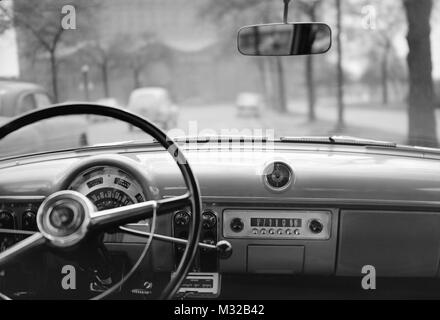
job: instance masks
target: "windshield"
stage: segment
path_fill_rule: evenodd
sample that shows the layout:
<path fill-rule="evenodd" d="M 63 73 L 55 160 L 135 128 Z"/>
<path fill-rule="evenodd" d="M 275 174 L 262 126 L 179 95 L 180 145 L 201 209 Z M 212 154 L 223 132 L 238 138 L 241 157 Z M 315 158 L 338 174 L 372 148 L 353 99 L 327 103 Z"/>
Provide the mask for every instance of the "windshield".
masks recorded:
<path fill-rule="evenodd" d="M 237 49 L 237 33 L 242 26 L 263 23 L 279 23 L 283 21 L 283 0 L 72 0 L 15 0 L 0 2 L 0 124 L 21 113 L 58 102 L 89 101 L 125 108 L 151 120 L 172 136 L 220 135 L 263 136 L 270 138 L 297 136 L 324 136 L 341 135 L 421 146 L 438 147 L 440 104 L 440 2 L 425 0 L 297 0 L 291 1 L 288 20 L 298 22 L 324 22 L 332 28 L 332 48 L 324 54 L 299 56 L 244 56 Z M 108 143 L 140 139 L 141 134 L 129 127 L 88 117 L 76 126 L 82 126 L 80 144 Z M 51 145 L 48 138 L 41 150 L 61 149 L 63 144 Z M 34 152 L 25 145 L 19 148 L 21 153 Z"/>

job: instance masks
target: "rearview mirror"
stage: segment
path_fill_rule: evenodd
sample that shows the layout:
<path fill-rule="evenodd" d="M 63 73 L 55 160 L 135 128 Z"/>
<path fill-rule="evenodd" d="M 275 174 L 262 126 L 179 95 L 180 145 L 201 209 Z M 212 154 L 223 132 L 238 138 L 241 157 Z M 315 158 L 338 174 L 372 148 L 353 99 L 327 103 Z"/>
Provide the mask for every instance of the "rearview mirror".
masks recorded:
<path fill-rule="evenodd" d="M 331 30 L 328 25 L 321 23 L 276 23 L 272 24 L 252 25 L 241 28 L 238 33 L 238 49 L 243 55 L 262 56 L 283 56 L 300 55 L 321 54 L 327 52 L 331 46 Z"/>

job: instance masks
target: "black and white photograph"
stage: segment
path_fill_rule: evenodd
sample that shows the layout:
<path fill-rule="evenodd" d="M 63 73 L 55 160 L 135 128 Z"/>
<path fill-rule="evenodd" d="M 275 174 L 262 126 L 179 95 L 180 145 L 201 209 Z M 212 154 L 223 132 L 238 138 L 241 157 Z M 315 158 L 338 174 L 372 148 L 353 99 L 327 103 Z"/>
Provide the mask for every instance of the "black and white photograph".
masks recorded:
<path fill-rule="evenodd" d="M 277 307 L 271 304 L 282 300 L 286 309 L 295 300 L 440 300 L 440 0 L 0 0 L 0 306 L 2 300 L 50 301 L 81 300 L 145 300 L 146 309 L 168 307 L 162 314 L 170 319 L 227 318 L 231 316 L 258 319 L 268 318 Z M 154 300 L 173 300 L 168 304 L 155 304 Z"/>

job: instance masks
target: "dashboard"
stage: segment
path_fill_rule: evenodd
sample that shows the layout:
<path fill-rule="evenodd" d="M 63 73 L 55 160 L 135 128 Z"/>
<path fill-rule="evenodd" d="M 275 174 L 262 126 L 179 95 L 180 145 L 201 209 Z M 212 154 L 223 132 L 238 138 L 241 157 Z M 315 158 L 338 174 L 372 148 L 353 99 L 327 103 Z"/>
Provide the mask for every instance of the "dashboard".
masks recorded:
<path fill-rule="evenodd" d="M 360 277 L 364 265 L 375 265 L 379 277 L 438 277 L 440 255 L 440 168 L 437 156 L 423 152 L 401 152 L 357 146 L 277 145 L 273 152 L 245 148 L 232 144 L 226 151 L 214 150 L 212 146 L 183 146 L 200 184 L 203 204 L 201 243 L 214 244 L 221 240 L 229 240 L 233 249 L 229 256 L 220 258 L 215 251 L 200 248 L 191 270 L 191 277 L 202 274 L 299 276 L 306 275 Z M 23 235 L 0 235 L 0 251 L 26 236 L 27 231 L 36 230 L 35 216 L 39 206 L 45 197 L 58 190 L 75 190 L 88 197 L 99 210 L 137 203 L 152 199 L 162 199 L 185 194 L 186 187 L 174 160 L 155 144 L 146 146 L 116 147 L 76 153 L 60 153 L 3 162 L 0 169 L 0 228 L 11 228 L 23 231 Z M 141 270 L 171 274 L 174 270 L 185 248 L 182 244 L 153 241 L 148 261 Z M 187 239 L 192 212 L 185 207 L 158 218 L 156 232 L 161 235 Z M 105 235 L 104 242 L 111 252 L 126 252 L 131 261 L 145 243 L 145 238 L 114 232 Z M 141 221 L 131 225 L 139 230 L 150 231 L 150 221 Z"/>

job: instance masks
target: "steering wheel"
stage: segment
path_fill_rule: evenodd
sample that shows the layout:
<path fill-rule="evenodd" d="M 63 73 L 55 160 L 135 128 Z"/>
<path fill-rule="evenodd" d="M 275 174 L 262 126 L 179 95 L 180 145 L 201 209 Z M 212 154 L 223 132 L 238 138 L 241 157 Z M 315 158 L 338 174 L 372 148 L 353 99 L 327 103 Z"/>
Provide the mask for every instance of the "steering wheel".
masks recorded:
<path fill-rule="evenodd" d="M 190 205 L 192 216 L 187 244 L 179 264 L 170 280 L 161 293 L 160 299 L 172 299 L 187 274 L 197 252 L 201 222 L 201 199 L 197 181 L 183 153 L 177 144 L 161 130 L 147 120 L 137 115 L 122 109 L 96 104 L 61 104 L 27 113 L 14 119 L 0 128 L 0 140 L 21 128 L 39 121 L 59 116 L 74 115 L 92 115 L 105 116 L 126 122 L 140 129 L 155 139 L 172 156 L 181 172 L 188 191 L 184 195 L 166 199 L 152 200 L 98 212 L 90 200 L 79 192 L 63 190 L 54 193 L 46 198 L 39 208 L 37 215 L 38 232 L 21 241 L 0 253 L 0 267 L 12 260 L 19 258 L 28 252 L 42 247 L 48 249 L 64 251 L 86 241 L 92 235 L 121 225 L 146 219 L 152 219 L 154 228 L 156 215 L 161 215 L 171 212 L 175 209 Z M 123 284 L 134 272 L 145 255 L 153 236 L 150 236 L 145 248 L 137 262 L 123 279 L 95 298 L 103 298 L 110 294 Z M 0 298 L 9 298 L 0 293 Z"/>

